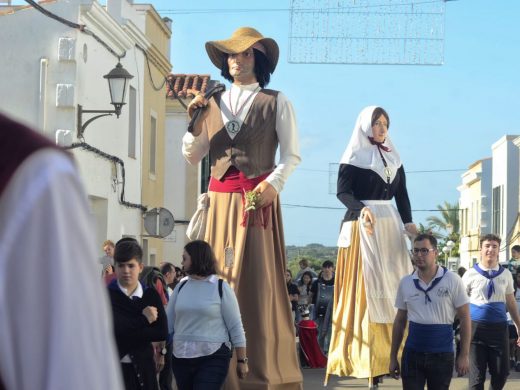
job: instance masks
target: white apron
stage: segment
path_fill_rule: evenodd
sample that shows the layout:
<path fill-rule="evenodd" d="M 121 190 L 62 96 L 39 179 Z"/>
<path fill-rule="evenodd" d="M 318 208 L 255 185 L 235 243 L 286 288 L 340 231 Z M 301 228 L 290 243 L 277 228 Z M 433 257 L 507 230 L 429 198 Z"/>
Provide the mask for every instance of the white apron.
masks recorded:
<path fill-rule="evenodd" d="M 361 254 L 363 262 L 363 270 L 369 317 L 370 322 L 377 323 L 393 323 L 396 312 L 394 305 L 400 279 L 413 271 L 410 254 L 405 239 L 404 227 L 397 211 L 391 200 L 362 200 L 363 204 L 370 208 L 375 217 L 372 236 L 368 234 L 363 226 L 363 220 L 359 220 Z"/>

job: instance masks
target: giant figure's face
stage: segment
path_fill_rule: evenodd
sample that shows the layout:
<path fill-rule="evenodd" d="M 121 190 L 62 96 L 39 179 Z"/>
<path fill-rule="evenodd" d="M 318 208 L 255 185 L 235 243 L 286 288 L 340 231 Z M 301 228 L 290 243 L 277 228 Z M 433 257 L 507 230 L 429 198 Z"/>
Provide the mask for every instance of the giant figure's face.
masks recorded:
<path fill-rule="evenodd" d="M 256 76 L 254 72 L 255 62 L 254 54 L 252 47 L 243 52 L 236 54 L 229 54 L 227 60 L 229 68 L 229 72 L 235 81 L 241 84 L 251 84 L 256 82 Z"/>
<path fill-rule="evenodd" d="M 388 131 L 388 122 L 384 115 L 381 115 L 374 123 L 372 127 L 372 131 L 373 137 L 376 142 L 384 142 L 386 138 Z"/>

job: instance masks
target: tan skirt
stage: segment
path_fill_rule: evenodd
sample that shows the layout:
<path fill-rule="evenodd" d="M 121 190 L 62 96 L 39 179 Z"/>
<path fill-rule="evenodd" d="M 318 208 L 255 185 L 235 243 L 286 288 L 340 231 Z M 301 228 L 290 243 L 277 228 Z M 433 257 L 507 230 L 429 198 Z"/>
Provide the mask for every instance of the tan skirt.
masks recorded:
<path fill-rule="evenodd" d="M 352 227 L 352 238 L 349 248 L 339 248 L 336 267 L 332 332 L 329 350 L 326 380 L 330 374 L 341 376 L 352 376 L 358 378 L 370 378 L 388 373 L 392 331 L 392 324 L 386 323 L 371 323 L 369 319 L 361 255 L 358 222 L 354 221 Z"/>
<path fill-rule="evenodd" d="M 280 205 L 277 197 L 269 213 L 269 222 L 267 228 L 253 223 L 260 212 L 250 212 L 249 223 L 246 227 L 241 226 L 242 220 L 242 195 L 238 193 L 223 193 L 209 192 L 210 204 L 205 239 L 212 246 L 218 261 L 217 271 L 234 289 L 239 303 L 247 341 L 247 353 L 249 360 L 249 373 L 246 379 L 242 380 L 237 379 L 235 358 L 232 359 L 224 389 L 243 390 L 285 390 L 302 389 L 302 377 L 297 357 L 295 341 L 295 332 L 285 280 L 286 259 Z"/>

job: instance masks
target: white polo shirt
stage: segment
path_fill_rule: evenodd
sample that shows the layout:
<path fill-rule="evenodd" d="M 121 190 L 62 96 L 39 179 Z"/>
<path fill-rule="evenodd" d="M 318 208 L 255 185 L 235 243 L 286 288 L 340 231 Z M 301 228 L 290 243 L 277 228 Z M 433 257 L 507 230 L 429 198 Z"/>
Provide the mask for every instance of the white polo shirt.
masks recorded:
<path fill-rule="evenodd" d="M 441 280 L 428 294 L 431 300 L 425 303 L 425 293 L 417 288 L 414 283 L 414 279 L 418 280 L 421 287 L 425 290 L 429 288 L 435 279 L 442 276 L 444 272 L 443 268 L 439 266 L 436 275 L 429 284 L 424 283 L 418 276 L 416 272 L 401 279 L 397 293 L 395 304 L 396 308 L 407 311 L 408 316 L 408 320 L 420 324 L 452 324 L 456 314 L 456 310 L 469 302 L 469 300 L 464 288 L 461 278 L 455 273 L 448 270 Z"/>
<path fill-rule="evenodd" d="M 488 300 L 487 295 L 489 280 L 472 267 L 464 275 L 462 279 L 472 304 L 481 305 L 493 302 L 505 302 L 506 298 L 506 295 L 514 293 L 513 280 L 511 272 L 507 269 L 493 279 L 495 291 Z M 489 271 L 490 270 L 479 263 L 480 268 L 485 271 Z M 499 265 L 491 269 L 494 271 L 498 271 L 501 266 Z"/>
<path fill-rule="evenodd" d="M 470 299 L 470 307 L 471 317 L 473 321 L 486 322 L 507 322 L 506 311 L 506 295 L 514 293 L 512 274 L 508 269 L 504 269 L 501 274 L 493 278 L 494 292 L 489 299 L 487 297 L 490 280 L 483 276 L 474 268 L 470 268 L 464 275 L 462 279 Z M 492 270 L 497 272 L 501 266 L 497 264 Z M 485 271 L 490 271 L 479 263 L 480 268 Z"/>

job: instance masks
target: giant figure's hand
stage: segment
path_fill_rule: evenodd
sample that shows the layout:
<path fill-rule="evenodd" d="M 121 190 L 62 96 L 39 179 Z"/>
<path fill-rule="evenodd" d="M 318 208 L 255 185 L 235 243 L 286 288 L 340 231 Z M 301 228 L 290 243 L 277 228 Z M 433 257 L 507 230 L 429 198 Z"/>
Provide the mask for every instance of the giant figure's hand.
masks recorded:
<path fill-rule="evenodd" d="M 277 191 L 271 184 L 264 180 L 255 187 L 254 191 L 259 194 L 259 198 L 256 205 L 256 209 L 259 209 L 268 206 L 273 203 L 277 195 Z M 247 207 L 249 205 L 246 205 L 246 209 Z"/>
<path fill-rule="evenodd" d="M 187 108 L 189 117 L 191 119 L 196 109 L 202 109 L 207 106 L 208 100 L 204 98 L 204 94 L 198 94 L 189 104 Z M 202 131 L 202 124 L 209 113 L 209 110 L 203 110 L 199 116 L 193 127 L 192 132 L 193 136 L 199 136 Z"/>
<path fill-rule="evenodd" d="M 406 233 L 409 237 L 412 242 L 417 235 L 418 235 L 418 231 L 416 225 L 413 223 L 409 223 L 405 224 L 405 229 Z"/>
<path fill-rule="evenodd" d="M 374 226 L 376 222 L 376 218 L 372 212 L 368 207 L 364 207 L 361 211 L 361 220 L 364 227 L 366 231 L 369 235 L 372 235 L 374 230 Z"/>
<path fill-rule="evenodd" d="M 204 94 L 198 94 L 198 95 L 194 97 L 190 103 L 189 103 L 187 108 L 188 110 L 188 114 L 190 118 L 193 116 L 193 112 L 198 108 L 206 107 L 208 103 L 208 100 L 204 98 Z"/>

